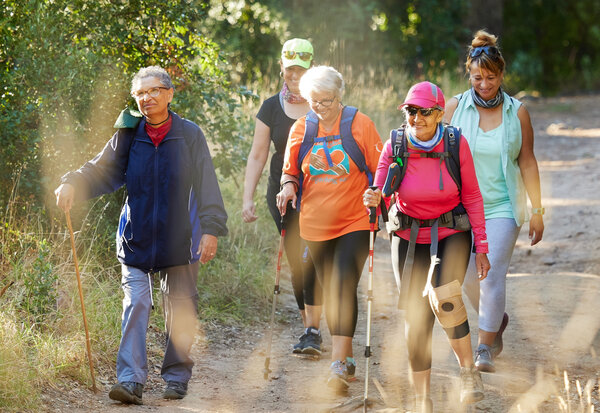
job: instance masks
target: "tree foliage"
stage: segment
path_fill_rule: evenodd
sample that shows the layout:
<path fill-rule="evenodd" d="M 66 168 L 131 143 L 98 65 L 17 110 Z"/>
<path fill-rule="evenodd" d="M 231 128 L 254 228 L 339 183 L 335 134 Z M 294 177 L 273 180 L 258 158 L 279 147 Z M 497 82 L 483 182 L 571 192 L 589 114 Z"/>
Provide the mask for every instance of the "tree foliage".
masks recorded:
<path fill-rule="evenodd" d="M 0 126 L 3 131 L 0 141 L 0 173 L 6 177 L 20 176 L 21 194 L 42 195 L 45 182 L 54 186 L 58 175 L 78 165 L 101 147 L 113 132 L 111 126 L 121 108 L 134 103 L 128 95 L 130 78 L 140 67 L 157 64 L 168 69 L 177 88 L 174 109 L 200 124 L 214 144 L 219 165 L 225 174 L 231 173 L 234 167 L 224 154 L 241 144 L 236 98 L 241 91 L 233 89 L 225 70 L 226 62 L 216 44 L 194 28 L 206 15 L 206 4 L 192 0 L 118 0 L 106 1 L 28 0 L 24 1 L 6 0 L 1 5 L 0 36 L 0 84 L 3 92 L 0 107 Z M 0 198 L 6 200 L 12 185 L 10 178 L 0 182 Z"/>
<path fill-rule="evenodd" d="M 516 84 L 524 88 L 535 88 L 547 92 L 556 92 L 572 90 L 588 90 L 600 87 L 600 7 L 600 2 L 593 0 L 562 1 L 558 0 L 536 0 L 525 2 L 514 0 L 505 0 L 505 34 L 502 42 L 505 51 L 514 58 L 509 63 Z"/>
<path fill-rule="evenodd" d="M 134 105 L 128 94 L 130 77 L 141 67 L 156 63 L 169 69 L 176 86 L 174 109 L 201 125 L 211 141 L 216 165 L 224 175 L 239 175 L 248 146 L 251 119 L 237 111 L 240 97 L 253 95 L 249 90 L 235 86 L 273 77 L 279 71 L 277 63 L 282 42 L 291 37 L 309 38 L 315 46 L 315 62 L 334 65 L 344 71 L 367 72 L 374 67 L 384 74 L 379 81 L 385 82 L 389 70 L 405 71 L 410 78 L 433 78 L 443 72 L 461 72 L 467 45 L 474 30 L 491 25 L 497 29 L 508 66 L 506 80 L 511 90 L 536 89 L 546 92 L 598 88 L 600 76 L 600 3 L 594 0 L 533 0 L 529 2 L 510 0 L 501 1 L 502 23 L 485 9 L 489 2 L 470 0 L 329 0 L 235 0 L 223 2 L 215 0 L 4 0 L 0 5 L 0 126 L 3 132 L 0 139 L 0 199 L 6 202 L 16 181 L 21 195 L 40 199 L 61 173 L 76 166 L 100 148 L 112 133 L 112 121 L 125 105 Z"/>

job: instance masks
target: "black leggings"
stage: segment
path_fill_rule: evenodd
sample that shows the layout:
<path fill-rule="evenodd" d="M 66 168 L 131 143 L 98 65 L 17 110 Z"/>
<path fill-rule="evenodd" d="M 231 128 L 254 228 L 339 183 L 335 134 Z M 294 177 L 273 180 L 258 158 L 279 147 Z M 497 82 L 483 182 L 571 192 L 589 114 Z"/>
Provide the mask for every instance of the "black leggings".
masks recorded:
<path fill-rule="evenodd" d="M 286 235 L 284 239 L 284 247 L 287 259 L 290 267 L 292 286 L 299 310 L 304 310 L 305 304 L 316 306 L 322 305 L 322 288 L 316 277 L 316 271 L 306 244 L 300 236 L 299 223 L 299 214 L 295 209 L 289 208 L 286 212 Z M 269 184 L 266 197 L 269 210 L 280 233 L 282 229 L 281 216 L 277 207 L 275 197 L 279 190 L 279 186 Z"/>
<path fill-rule="evenodd" d="M 353 337 L 356 325 L 358 313 L 357 288 L 368 253 L 369 247 L 369 231 L 364 230 L 352 232 L 330 240 L 322 241 L 306 241 L 314 262 L 318 279 L 323 287 L 326 320 L 332 336 L 340 336 Z"/>
<path fill-rule="evenodd" d="M 430 261 L 430 244 L 416 244 L 415 257 L 407 299 L 405 315 L 408 356 L 412 371 L 418 372 L 430 369 L 432 356 L 432 334 L 435 317 L 430 305 L 428 296 L 423 297 L 422 292 L 426 284 Z M 458 280 L 462 286 L 470 256 L 471 242 L 471 232 L 460 232 L 440 240 L 438 244 L 438 256 L 440 263 L 433 274 L 432 283 L 434 287 L 447 284 L 454 280 Z M 401 274 L 407 251 L 408 241 L 393 235 L 392 240 L 392 263 Z M 448 329 L 444 329 L 449 338 L 456 339 L 466 336 L 469 332 L 468 320 L 464 324 Z"/>

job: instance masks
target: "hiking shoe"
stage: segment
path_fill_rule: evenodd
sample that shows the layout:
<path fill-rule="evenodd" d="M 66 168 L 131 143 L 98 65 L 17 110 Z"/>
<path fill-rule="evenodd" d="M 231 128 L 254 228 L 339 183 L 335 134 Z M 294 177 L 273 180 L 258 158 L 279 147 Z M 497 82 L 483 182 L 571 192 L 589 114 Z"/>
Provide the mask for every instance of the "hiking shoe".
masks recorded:
<path fill-rule="evenodd" d="M 308 334 L 304 333 L 299 337 L 299 339 L 298 343 L 294 344 L 293 347 L 293 353 L 296 354 L 301 354 L 303 349 L 304 349 L 305 343 L 305 342 L 307 335 Z"/>
<path fill-rule="evenodd" d="M 187 392 L 188 384 L 184 382 L 168 381 L 164 391 L 163 392 L 162 397 L 165 399 L 182 399 L 186 396 Z"/>
<path fill-rule="evenodd" d="M 327 385 L 332 388 L 339 392 L 342 392 L 347 390 L 349 386 L 348 379 L 348 371 L 346 363 L 339 360 L 337 360 L 331 363 L 330 370 L 330 376 L 327 382 Z"/>
<path fill-rule="evenodd" d="M 492 373 L 496 371 L 493 360 L 492 355 L 492 351 L 491 347 L 485 344 L 480 344 L 476 352 L 475 359 L 475 366 L 479 371 L 484 372 L 488 372 Z"/>
<path fill-rule="evenodd" d="M 509 321 L 509 317 L 507 313 L 504 313 L 501 325 L 499 330 L 497 333 L 493 343 L 491 347 L 491 351 L 492 359 L 494 359 L 502 352 L 503 348 L 503 344 L 502 335 Z"/>
<path fill-rule="evenodd" d="M 317 356 L 321 356 L 321 348 L 322 338 L 319 330 L 312 327 L 308 327 L 305 333 L 306 337 L 304 341 L 304 347 L 302 350 L 302 354 L 312 355 Z"/>
<path fill-rule="evenodd" d="M 460 372 L 460 402 L 463 404 L 469 404 L 477 402 L 484 398 L 483 386 L 480 372 L 473 366 L 471 367 L 461 367 Z"/>
<path fill-rule="evenodd" d="M 428 396 L 423 396 L 417 395 L 415 398 L 415 410 L 414 408 L 415 413 L 433 413 L 433 404 L 432 399 Z"/>
<path fill-rule="evenodd" d="M 143 386 L 141 383 L 133 382 L 121 382 L 113 385 L 110 390 L 108 395 L 110 399 L 118 401 L 125 404 L 130 404 L 143 405 L 142 400 Z"/>
<path fill-rule="evenodd" d="M 351 357 L 346 357 L 347 377 L 348 375 L 347 381 L 351 382 L 356 380 L 355 374 L 356 368 L 356 364 L 355 360 Z"/>

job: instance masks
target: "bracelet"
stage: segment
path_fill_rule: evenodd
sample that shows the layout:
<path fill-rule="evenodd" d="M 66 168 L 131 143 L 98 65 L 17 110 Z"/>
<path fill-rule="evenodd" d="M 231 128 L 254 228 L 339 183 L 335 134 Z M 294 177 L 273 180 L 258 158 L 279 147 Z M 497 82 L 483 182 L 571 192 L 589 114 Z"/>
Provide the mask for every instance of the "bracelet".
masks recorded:
<path fill-rule="evenodd" d="M 542 208 L 532 208 L 532 214 L 536 215 L 534 214 L 544 215 L 545 211 L 545 208 L 541 207 Z"/>
<path fill-rule="evenodd" d="M 281 184 L 280 190 L 282 190 L 285 185 L 289 183 L 295 184 L 294 185 L 297 192 L 299 188 L 298 186 L 298 183 L 292 180 L 287 180 Z"/>

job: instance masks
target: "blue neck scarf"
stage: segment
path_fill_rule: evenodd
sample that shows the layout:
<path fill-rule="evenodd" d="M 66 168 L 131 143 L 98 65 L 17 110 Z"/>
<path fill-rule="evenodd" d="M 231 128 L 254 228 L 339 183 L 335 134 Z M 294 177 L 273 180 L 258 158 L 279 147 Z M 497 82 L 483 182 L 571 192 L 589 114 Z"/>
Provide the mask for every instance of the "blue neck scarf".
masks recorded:
<path fill-rule="evenodd" d="M 417 138 L 408 130 L 408 140 L 412 146 L 417 149 L 429 152 L 440 142 L 443 136 L 443 127 L 441 123 L 439 123 L 436 132 L 434 136 L 431 140 L 427 141 L 422 141 Z"/>

